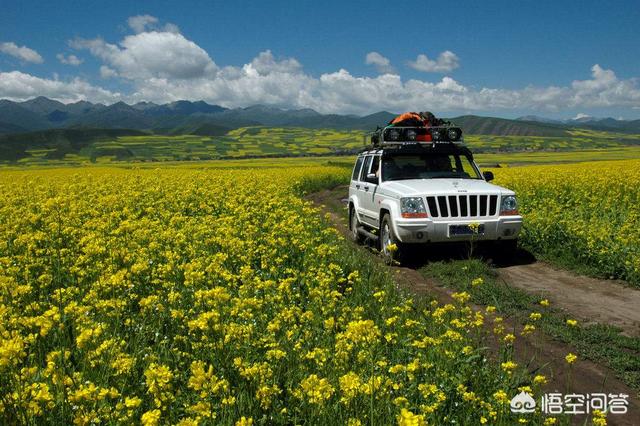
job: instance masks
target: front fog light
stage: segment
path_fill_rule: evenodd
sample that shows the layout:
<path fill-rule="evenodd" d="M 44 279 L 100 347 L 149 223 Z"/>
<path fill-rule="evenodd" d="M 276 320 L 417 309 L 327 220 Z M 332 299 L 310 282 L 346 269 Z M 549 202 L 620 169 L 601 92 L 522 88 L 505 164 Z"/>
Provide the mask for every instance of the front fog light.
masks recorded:
<path fill-rule="evenodd" d="M 401 199 L 401 214 L 403 218 L 424 218 L 428 217 L 424 203 L 421 197 L 406 197 Z"/>

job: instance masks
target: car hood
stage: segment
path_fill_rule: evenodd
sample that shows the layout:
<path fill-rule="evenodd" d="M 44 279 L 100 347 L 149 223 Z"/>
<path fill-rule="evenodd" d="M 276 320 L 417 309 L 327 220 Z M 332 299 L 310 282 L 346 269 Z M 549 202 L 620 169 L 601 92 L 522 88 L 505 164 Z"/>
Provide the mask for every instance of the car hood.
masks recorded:
<path fill-rule="evenodd" d="M 446 194 L 467 193 L 471 194 L 478 193 L 489 193 L 509 195 L 514 193 L 507 189 L 487 182 L 483 180 L 469 179 L 442 179 L 414 179 L 383 182 L 380 186 L 380 190 L 404 196 L 409 196 Z"/>

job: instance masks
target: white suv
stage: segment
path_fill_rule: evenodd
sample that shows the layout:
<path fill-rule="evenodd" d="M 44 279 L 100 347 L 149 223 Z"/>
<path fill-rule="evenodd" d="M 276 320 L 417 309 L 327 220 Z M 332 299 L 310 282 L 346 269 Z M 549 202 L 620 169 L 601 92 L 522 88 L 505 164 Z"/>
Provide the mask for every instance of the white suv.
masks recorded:
<path fill-rule="evenodd" d="M 364 152 L 358 155 L 352 175 L 349 191 L 349 223 L 353 239 L 360 242 L 367 237 L 378 242 L 381 251 L 387 258 L 398 259 L 410 249 L 409 243 L 436 243 L 460 241 L 495 241 L 505 251 L 515 251 L 517 240 L 522 224 L 522 218 L 518 212 L 515 192 L 488 182 L 494 178 L 492 172 L 481 174 L 469 149 L 459 143 L 405 143 L 384 145 Z"/>

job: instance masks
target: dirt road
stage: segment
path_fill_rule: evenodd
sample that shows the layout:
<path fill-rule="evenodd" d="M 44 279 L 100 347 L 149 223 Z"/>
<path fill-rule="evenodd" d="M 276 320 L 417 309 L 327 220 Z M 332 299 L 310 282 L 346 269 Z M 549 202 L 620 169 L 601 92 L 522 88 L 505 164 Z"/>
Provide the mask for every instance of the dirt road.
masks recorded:
<path fill-rule="evenodd" d="M 564 310 L 573 317 L 581 320 L 616 325 L 630 335 L 640 335 L 640 291 L 626 287 L 622 283 L 586 277 L 558 269 L 534 259 L 523 264 L 498 267 L 498 274 L 507 284 L 530 292 L 544 295 L 556 307 Z M 569 371 L 564 360 L 565 354 L 577 351 L 568 345 L 537 332 L 530 336 L 519 338 L 515 350 L 515 357 L 519 364 L 526 366 L 530 371 L 545 375 L 551 379 L 545 388 L 546 392 L 579 393 L 612 392 L 629 394 L 629 414 L 607 417 L 608 424 L 618 425 L 640 425 L 640 402 L 637 392 L 615 377 L 614 372 L 605 366 L 581 358 Z M 398 285 L 418 295 L 430 294 L 444 304 L 450 302 L 453 290 L 443 287 L 433 280 L 427 279 L 414 268 L 394 267 Z M 344 202 L 347 190 L 345 186 L 312 194 L 308 198 L 325 211 L 336 228 L 347 236 L 346 206 Z M 584 420 L 576 417 L 575 421 L 580 423 Z"/>
<path fill-rule="evenodd" d="M 640 336 L 640 291 L 629 287 L 619 282 L 592 278 L 571 273 L 541 262 L 535 262 L 531 264 L 509 266 L 498 269 L 499 275 L 510 285 L 535 294 L 541 294 L 554 302 L 554 306 L 559 307 L 575 317 L 590 322 L 614 325 L 622 329 L 627 335 Z"/>

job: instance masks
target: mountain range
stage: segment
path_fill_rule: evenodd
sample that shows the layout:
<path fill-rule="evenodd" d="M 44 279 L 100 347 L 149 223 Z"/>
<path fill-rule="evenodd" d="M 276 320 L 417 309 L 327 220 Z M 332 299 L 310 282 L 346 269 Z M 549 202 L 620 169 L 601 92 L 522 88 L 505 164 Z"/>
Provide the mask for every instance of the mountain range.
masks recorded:
<path fill-rule="evenodd" d="M 83 101 L 66 104 L 44 97 L 38 97 L 24 102 L 0 100 L 0 134 L 12 134 L 63 128 L 72 129 L 126 129 L 163 134 L 191 134 L 217 136 L 236 128 L 252 126 L 323 128 L 345 130 L 372 130 L 389 122 L 396 115 L 390 112 L 383 111 L 365 116 L 330 114 L 322 114 L 310 109 L 283 109 L 271 106 L 261 105 L 231 109 L 201 101 L 189 101 L 181 100 L 161 105 L 149 102 L 142 102 L 131 105 L 121 102 L 108 105 Z M 515 120 L 471 115 L 449 118 L 469 134 L 535 136 L 565 136 L 573 127 L 629 133 L 640 133 L 640 120 L 627 121 L 610 118 L 598 119 L 587 117 L 576 120 L 561 121 L 532 116 L 521 117 Z"/>

